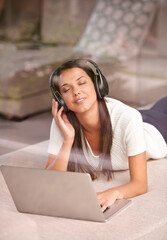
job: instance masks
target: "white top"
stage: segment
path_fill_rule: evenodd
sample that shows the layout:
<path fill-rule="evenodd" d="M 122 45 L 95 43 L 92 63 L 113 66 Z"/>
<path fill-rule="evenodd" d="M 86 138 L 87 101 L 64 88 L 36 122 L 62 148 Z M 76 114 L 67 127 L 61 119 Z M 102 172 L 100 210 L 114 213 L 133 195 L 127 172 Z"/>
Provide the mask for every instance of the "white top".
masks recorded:
<path fill-rule="evenodd" d="M 112 166 L 113 170 L 124 170 L 129 168 L 128 156 L 133 156 L 141 153 L 146 151 L 147 159 L 157 159 L 162 158 L 167 156 L 167 145 L 164 139 L 161 134 L 153 125 L 146 123 L 142 122 L 142 118 L 139 111 L 115 99 L 109 98 L 105 98 L 106 103 L 109 113 L 111 120 L 113 132 L 113 142 L 111 152 Z M 48 153 L 55 155 L 57 155 L 62 145 L 63 141 L 63 137 L 53 118 L 51 126 L 50 134 L 50 138 L 48 150 Z M 98 168 L 99 162 L 99 156 L 95 156 L 92 151 L 86 139 L 87 148 L 85 145 L 85 141 L 83 141 L 83 134 L 82 139 L 83 151 L 85 156 L 87 160 L 94 168 Z"/>

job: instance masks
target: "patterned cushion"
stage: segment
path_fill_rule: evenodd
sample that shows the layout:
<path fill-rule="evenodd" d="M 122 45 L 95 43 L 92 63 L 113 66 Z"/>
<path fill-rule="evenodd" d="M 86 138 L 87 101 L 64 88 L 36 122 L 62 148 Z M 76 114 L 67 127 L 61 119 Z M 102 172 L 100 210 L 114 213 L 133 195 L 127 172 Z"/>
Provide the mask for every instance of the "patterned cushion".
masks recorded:
<path fill-rule="evenodd" d="M 126 59 L 130 57 L 135 56 L 139 53 L 143 40 L 147 32 L 151 22 L 157 4 L 157 0 L 98 0 L 95 8 L 89 20 L 86 28 L 78 44 L 75 48 L 75 52 L 101 57 L 106 57 L 115 56 L 121 59 Z"/>

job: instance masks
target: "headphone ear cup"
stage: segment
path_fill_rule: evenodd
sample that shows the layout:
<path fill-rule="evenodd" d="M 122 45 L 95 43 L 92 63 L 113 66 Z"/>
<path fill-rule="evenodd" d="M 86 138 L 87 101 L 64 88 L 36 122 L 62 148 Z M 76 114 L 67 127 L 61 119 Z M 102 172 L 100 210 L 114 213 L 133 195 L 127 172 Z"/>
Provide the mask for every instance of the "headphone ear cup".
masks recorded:
<path fill-rule="evenodd" d="M 101 99 L 102 98 L 106 96 L 107 94 L 108 96 L 109 90 L 109 89 L 107 81 L 105 77 L 98 71 L 98 75 L 95 76 L 95 78 L 94 83 L 97 96 L 97 97 Z"/>
<path fill-rule="evenodd" d="M 55 91 L 56 98 L 59 104 L 58 107 L 59 110 L 62 106 L 64 107 L 64 111 L 67 112 L 68 110 L 68 109 L 64 101 L 64 100 L 61 95 L 58 91 Z"/>
<path fill-rule="evenodd" d="M 58 91 L 54 91 L 54 90 L 51 86 L 51 89 L 53 96 L 58 103 L 58 111 L 63 105 L 64 109 L 63 111 L 66 112 L 68 111 L 68 108 L 65 103 L 61 95 Z"/>
<path fill-rule="evenodd" d="M 87 64 L 90 63 L 92 64 L 90 65 L 91 64 L 87 65 L 91 68 L 95 75 L 94 79 L 93 83 L 94 82 L 95 89 L 96 91 L 97 97 L 101 99 L 102 98 L 109 94 L 109 88 L 108 83 L 106 79 L 102 73 L 101 72 L 101 71 L 96 63 L 89 59 L 86 60 L 88 61 Z M 92 66 L 96 69 L 92 69 L 91 65 L 94 65 Z"/>
<path fill-rule="evenodd" d="M 108 83 L 105 77 L 103 76 L 105 75 L 100 74 L 100 75 L 102 79 L 102 81 L 99 81 L 103 83 L 101 85 L 100 83 L 99 89 L 100 87 L 100 92 L 102 97 L 106 97 L 104 96 L 108 95 L 109 91 L 109 88 Z"/>
<path fill-rule="evenodd" d="M 99 84 L 99 80 L 97 75 L 95 75 L 94 78 L 94 85 L 97 96 L 97 98 L 101 99 L 102 97 L 100 91 Z"/>

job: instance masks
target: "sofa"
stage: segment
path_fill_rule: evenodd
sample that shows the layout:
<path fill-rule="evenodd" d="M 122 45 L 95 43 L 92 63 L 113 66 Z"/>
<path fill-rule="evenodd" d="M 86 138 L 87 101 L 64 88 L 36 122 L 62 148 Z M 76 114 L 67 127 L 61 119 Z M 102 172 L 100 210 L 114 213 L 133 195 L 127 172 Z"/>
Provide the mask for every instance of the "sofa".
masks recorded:
<path fill-rule="evenodd" d="M 72 240 L 90 240 L 94 239 L 99 240 L 118 240 L 122 239 L 127 240 L 133 239 L 134 240 L 151 240 L 165 240 L 167 235 L 167 158 L 156 160 L 150 160 L 147 162 L 148 166 L 148 193 L 132 198 L 132 204 L 126 209 L 121 211 L 110 219 L 107 223 L 103 223 L 86 221 L 54 217 L 26 214 L 18 212 L 6 185 L 0 170 L 0 240 Z M 44 168 L 47 157 L 47 153 L 48 141 L 44 141 L 37 144 L 32 145 L 10 153 L 5 154 L 0 156 L 0 165 L 16 166 L 38 168 Z M 103 177 L 93 182 L 94 187 L 96 191 L 101 191 L 111 187 L 120 185 L 129 181 L 129 170 L 115 172 L 113 181 L 106 182 Z"/>

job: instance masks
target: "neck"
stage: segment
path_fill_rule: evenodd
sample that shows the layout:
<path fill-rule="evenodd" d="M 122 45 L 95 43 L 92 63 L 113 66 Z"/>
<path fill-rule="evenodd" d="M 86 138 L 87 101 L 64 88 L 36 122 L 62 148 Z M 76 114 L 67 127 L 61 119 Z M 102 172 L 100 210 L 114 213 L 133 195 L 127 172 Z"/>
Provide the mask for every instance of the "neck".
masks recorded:
<path fill-rule="evenodd" d="M 92 132 L 96 132 L 100 130 L 100 121 L 99 114 L 98 103 L 95 108 L 91 109 L 91 111 L 89 111 L 82 113 L 76 113 L 76 117 L 77 117 L 84 130 L 84 132 L 90 133 Z"/>

